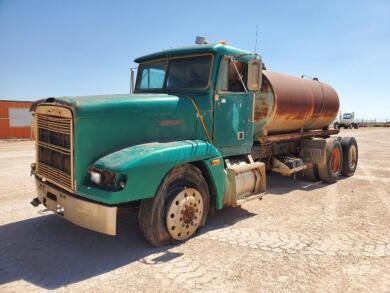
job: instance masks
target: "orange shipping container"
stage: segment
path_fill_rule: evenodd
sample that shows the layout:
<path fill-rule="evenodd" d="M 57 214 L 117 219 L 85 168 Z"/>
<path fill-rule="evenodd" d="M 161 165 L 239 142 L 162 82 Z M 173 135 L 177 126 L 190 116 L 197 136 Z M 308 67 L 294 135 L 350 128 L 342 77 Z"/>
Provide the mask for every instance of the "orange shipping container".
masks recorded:
<path fill-rule="evenodd" d="M 32 138 L 31 127 L 31 113 L 29 110 L 33 102 L 29 101 L 14 101 L 0 100 L 0 139 L 15 138 Z"/>

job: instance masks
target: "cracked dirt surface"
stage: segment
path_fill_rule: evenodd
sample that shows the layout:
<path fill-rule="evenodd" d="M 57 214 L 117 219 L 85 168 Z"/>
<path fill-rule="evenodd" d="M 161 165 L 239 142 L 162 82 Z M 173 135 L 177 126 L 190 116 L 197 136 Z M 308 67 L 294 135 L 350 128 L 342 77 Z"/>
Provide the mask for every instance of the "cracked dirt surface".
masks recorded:
<path fill-rule="evenodd" d="M 139 234 L 136 212 L 120 212 L 117 237 L 106 236 L 77 227 L 46 211 L 42 207 L 34 208 L 28 202 L 35 196 L 33 182 L 29 175 L 29 166 L 34 158 L 33 142 L 0 142 L 0 277 L 0 292 L 12 292 L 56 290 L 62 292 L 84 291 L 102 292 L 113 291 L 174 292 L 178 291 L 237 292 L 390 292 L 390 129 L 374 129 L 342 130 L 342 136 L 355 135 L 359 145 L 359 165 L 355 176 L 343 179 L 332 185 L 309 182 L 301 178 L 293 179 L 270 174 L 268 178 L 268 190 L 262 201 L 252 201 L 239 208 L 227 208 L 210 217 L 206 226 L 192 239 L 185 243 L 156 249 L 149 246 Z"/>

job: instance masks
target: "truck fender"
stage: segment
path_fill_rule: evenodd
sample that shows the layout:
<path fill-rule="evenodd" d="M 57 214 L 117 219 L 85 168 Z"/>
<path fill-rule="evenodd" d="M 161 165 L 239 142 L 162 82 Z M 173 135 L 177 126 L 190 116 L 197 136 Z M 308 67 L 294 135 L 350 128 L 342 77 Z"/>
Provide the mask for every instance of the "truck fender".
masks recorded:
<path fill-rule="evenodd" d="M 196 162 L 195 165 L 200 167 L 203 174 L 210 187 L 210 193 L 215 193 L 216 202 L 214 202 L 217 209 L 222 207 L 223 187 L 223 159 L 221 153 L 212 144 L 199 140 L 185 140 L 165 143 L 149 143 L 132 146 L 118 151 L 101 158 L 94 163 L 92 166 L 102 170 L 112 171 L 121 176 L 126 176 L 126 185 L 124 189 L 115 193 L 118 202 L 126 202 L 149 198 L 154 196 L 160 184 L 168 172 L 176 166 L 186 163 L 191 163 Z"/>
<path fill-rule="evenodd" d="M 321 138 L 315 138 L 313 139 L 302 139 L 300 142 L 300 157 L 303 159 L 304 163 L 314 163 L 318 164 L 321 163 L 325 163 L 326 157 L 326 140 Z"/>

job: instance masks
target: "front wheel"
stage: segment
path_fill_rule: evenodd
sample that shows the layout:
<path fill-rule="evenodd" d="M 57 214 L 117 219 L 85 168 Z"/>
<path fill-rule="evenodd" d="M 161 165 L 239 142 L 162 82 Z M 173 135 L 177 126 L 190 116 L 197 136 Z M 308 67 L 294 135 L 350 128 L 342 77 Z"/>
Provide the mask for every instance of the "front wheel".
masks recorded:
<path fill-rule="evenodd" d="M 179 241 L 184 241 L 190 238 L 199 228 L 205 224 L 209 210 L 210 198 L 208 186 L 199 169 L 191 164 L 186 164 L 177 167 L 171 170 L 160 185 L 156 194 L 153 198 L 142 200 L 139 212 L 139 225 L 142 232 L 149 243 L 156 247 Z"/>
<path fill-rule="evenodd" d="M 186 240 L 193 235 L 200 226 L 204 212 L 204 204 L 203 197 L 197 189 L 193 188 L 185 188 L 175 195 L 171 199 L 167 206 L 168 210 L 165 217 L 167 230 L 172 239 L 180 241 Z"/>

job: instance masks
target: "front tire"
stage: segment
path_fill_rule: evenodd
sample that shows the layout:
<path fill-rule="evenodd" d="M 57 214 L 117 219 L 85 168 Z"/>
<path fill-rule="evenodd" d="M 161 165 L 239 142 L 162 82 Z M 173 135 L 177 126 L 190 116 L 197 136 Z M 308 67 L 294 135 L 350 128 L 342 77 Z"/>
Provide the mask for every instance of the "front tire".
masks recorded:
<path fill-rule="evenodd" d="M 208 186 L 199 169 L 191 164 L 184 164 L 173 169 L 167 174 L 153 198 L 143 200 L 140 205 L 139 216 L 138 214 L 140 228 L 147 241 L 154 246 L 158 247 L 166 244 L 189 239 L 199 228 L 205 224 L 207 218 L 210 202 L 210 196 Z"/>

